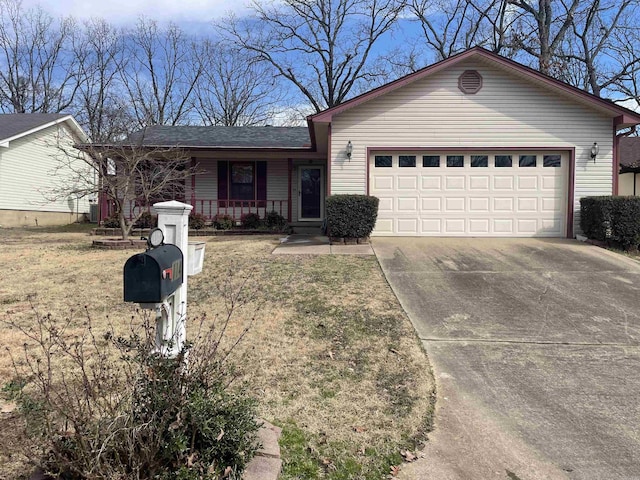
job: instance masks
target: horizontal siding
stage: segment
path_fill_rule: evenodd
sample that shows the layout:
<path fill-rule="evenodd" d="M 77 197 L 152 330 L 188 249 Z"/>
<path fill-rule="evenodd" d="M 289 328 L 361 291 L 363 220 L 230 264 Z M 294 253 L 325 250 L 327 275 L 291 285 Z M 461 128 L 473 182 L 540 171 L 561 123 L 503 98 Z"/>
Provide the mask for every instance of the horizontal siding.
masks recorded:
<path fill-rule="evenodd" d="M 57 145 L 59 141 L 64 142 L 64 148 L 71 148 L 72 141 L 63 139 L 58 134 L 58 126 L 53 126 L 11 142 L 8 149 L 0 147 L 0 209 L 69 213 L 89 213 L 88 198 L 78 199 L 74 196 L 67 196 L 51 201 L 55 191 L 70 187 L 74 176 L 71 169 L 65 166 L 66 161 L 61 161 L 62 151 Z M 87 168 L 82 161 L 77 160 L 73 169 Z"/>
<path fill-rule="evenodd" d="M 417 147 L 424 148 L 453 147 L 546 147 L 575 148 L 576 155 L 574 212 L 579 211 L 579 200 L 582 196 L 610 194 L 612 190 L 612 119 L 583 105 L 547 91 L 537 85 L 488 64 L 472 59 L 346 111 L 332 120 L 331 185 L 332 193 L 366 193 L 366 152 L 368 147 Z M 476 69 L 483 76 L 483 88 L 475 95 L 464 95 L 458 88 L 458 77 L 466 69 Z M 596 164 L 590 159 L 590 150 L 593 142 L 598 142 L 600 149 Z M 345 146 L 350 140 L 354 146 L 351 160 L 346 159 Z"/>

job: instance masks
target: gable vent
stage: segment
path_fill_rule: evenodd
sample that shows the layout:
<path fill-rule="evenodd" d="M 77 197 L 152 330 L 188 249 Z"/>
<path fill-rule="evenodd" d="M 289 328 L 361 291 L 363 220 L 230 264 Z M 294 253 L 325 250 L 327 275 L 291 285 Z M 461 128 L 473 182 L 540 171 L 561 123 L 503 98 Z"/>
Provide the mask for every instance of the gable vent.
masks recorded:
<path fill-rule="evenodd" d="M 474 94 L 478 92 L 482 87 L 483 79 L 479 72 L 472 70 L 467 70 L 462 73 L 458 79 L 458 86 L 460 90 L 464 93 L 469 94 Z"/>

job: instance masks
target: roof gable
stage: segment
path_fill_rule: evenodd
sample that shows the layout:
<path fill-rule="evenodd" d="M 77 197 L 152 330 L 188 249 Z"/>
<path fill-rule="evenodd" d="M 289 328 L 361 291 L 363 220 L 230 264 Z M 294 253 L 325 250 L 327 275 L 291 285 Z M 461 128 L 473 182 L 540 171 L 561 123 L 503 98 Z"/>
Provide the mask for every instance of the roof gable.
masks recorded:
<path fill-rule="evenodd" d="M 608 113 L 615 118 L 615 125 L 626 126 L 640 124 L 640 115 L 623 107 L 543 74 L 531 68 L 514 61 L 493 53 L 481 47 L 475 47 L 464 52 L 429 66 L 349 100 L 337 106 L 309 116 L 308 120 L 313 123 L 330 123 L 334 116 L 369 101 L 392 92 L 414 82 L 431 76 L 471 58 L 479 58 L 507 70 L 513 71 L 536 82 L 549 90 L 554 91 Z"/>
<path fill-rule="evenodd" d="M 78 137 L 85 142 L 86 136 L 81 128 L 71 115 L 65 114 L 37 113 L 26 113 L 24 114 L 0 114 L 0 146 L 8 147 L 10 142 L 31 134 L 59 123 L 67 123 Z"/>

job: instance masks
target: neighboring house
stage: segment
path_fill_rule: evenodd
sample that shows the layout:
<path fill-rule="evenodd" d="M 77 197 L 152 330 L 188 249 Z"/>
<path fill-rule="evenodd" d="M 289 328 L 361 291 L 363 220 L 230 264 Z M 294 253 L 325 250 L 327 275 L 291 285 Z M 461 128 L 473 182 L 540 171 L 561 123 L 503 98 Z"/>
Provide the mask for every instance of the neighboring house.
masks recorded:
<path fill-rule="evenodd" d="M 637 175 L 640 173 L 640 137 L 622 137 L 619 141 L 619 156 L 620 160 L 619 189 L 618 193 L 621 195 L 640 195 L 640 176 Z"/>
<path fill-rule="evenodd" d="M 53 192 L 60 189 L 74 175 L 66 166 L 67 160 L 62 158 L 63 149 L 58 147 L 62 141 L 66 149 L 78 141 L 86 142 L 86 136 L 71 115 L 59 114 L 0 114 L 0 226 L 5 227 L 67 224 L 83 219 L 89 212 L 88 199 L 69 195 L 61 196 Z"/>
<path fill-rule="evenodd" d="M 618 132 L 640 123 L 640 115 L 483 49 L 476 47 L 364 94 L 328 110 L 309 116 L 307 128 L 251 127 L 149 127 L 142 142 L 150 146 L 180 146 L 186 149 L 203 172 L 186 185 L 186 201 L 208 217 L 224 212 L 237 218 L 243 212 L 276 210 L 296 225 L 313 224 L 324 219 L 324 199 L 331 194 L 371 194 L 381 199 L 374 235 L 421 236 L 528 236 L 573 237 L 578 228 L 579 200 L 582 196 L 618 193 Z"/>

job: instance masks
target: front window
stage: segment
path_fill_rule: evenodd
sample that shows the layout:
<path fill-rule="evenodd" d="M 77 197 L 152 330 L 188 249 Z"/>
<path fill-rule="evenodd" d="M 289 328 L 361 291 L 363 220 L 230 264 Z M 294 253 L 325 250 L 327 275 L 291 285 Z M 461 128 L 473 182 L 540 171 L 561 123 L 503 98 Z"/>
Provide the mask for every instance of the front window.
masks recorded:
<path fill-rule="evenodd" d="M 230 188 L 230 198 L 234 200 L 255 200 L 255 186 L 254 163 L 231 163 Z"/>

